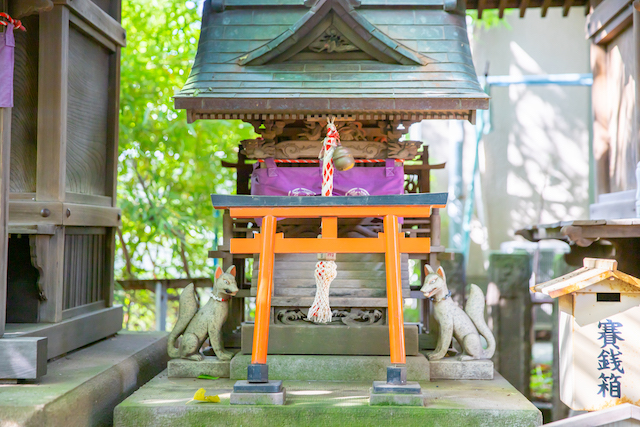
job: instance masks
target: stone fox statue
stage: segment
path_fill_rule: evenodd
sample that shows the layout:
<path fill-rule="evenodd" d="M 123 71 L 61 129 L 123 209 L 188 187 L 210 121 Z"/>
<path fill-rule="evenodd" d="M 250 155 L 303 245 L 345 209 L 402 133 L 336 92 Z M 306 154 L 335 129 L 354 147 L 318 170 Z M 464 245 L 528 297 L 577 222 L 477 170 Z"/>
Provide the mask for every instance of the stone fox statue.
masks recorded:
<path fill-rule="evenodd" d="M 425 281 L 420 291 L 434 302 L 434 313 L 440 329 L 435 351 L 428 354 L 429 360 L 438 360 L 444 358 L 454 336 L 462 348 L 463 353 L 458 356 L 459 360 L 488 359 L 493 356 L 495 349 L 495 339 L 484 319 L 484 312 L 485 302 L 482 290 L 475 284 L 470 284 L 470 293 L 464 311 L 450 298 L 451 294 L 448 290 L 444 270 L 440 266 L 436 273 L 429 265 L 425 265 Z M 484 349 L 479 335 L 483 335 L 489 346 Z"/>
<path fill-rule="evenodd" d="M 219 266 L 216 271 L 213 291 L 213 295 L 206 304 L 198 309 L 199 305 L 193 284 L 188 285 L 182 292 L 179 299 L 179 313 L 177 322 L 168 339 L 168 355 L 172 358 L 181 358 L 199 361 L 204 359 L 199 351 L 207 336 L 214 351 L 219 360 L 231 360 L 233 353 L 224 351 L 221 333 L 221 329 L 228 316 L 229 304 L 229 298 L 239 292 L 235 278 L 236 270 L 233 265 L 224 273 Z M 182 335 L 180 346 L 176 347 L 176 340 Z"/>

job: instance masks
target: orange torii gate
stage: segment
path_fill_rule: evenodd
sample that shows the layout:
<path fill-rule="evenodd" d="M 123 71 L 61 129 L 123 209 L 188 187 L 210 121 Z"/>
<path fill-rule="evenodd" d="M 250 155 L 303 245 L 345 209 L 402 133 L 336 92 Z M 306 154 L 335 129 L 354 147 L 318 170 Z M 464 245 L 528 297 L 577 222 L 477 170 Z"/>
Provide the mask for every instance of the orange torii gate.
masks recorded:
<path fill-rule="evenodd" d="M 251 364 L 248 369 L 248 383 L 268 383 L 267 360 L 270 309 L 273 284 L 273 266 L 276 253 L 385 253 L 391 365 L 399 365 L 405 374 L 392 380 L 389 369 L 387 383 L 402 385 L 406 383 L 406 364 L 400 269 L 400 253 L 430 253 L 430 238 L 407 238 L 399 229 L 398 217 L 426 218 L 430 216 L 432 208 L 444 208 L 447 200 L 447 193 L 417 194 L 375 196 L 321 197 L 226 195 L 212 195 L 213 206 L 217 209 L 229 209 L 231 218 L 262 218 L 261 231 L 251 239 L 235 238 L 230 240 L 230 252 L 234 254 L 260 254 L 260 260 Z M 338 218 L 362 218 L 366 217 L 383 217 L 384 231 L 376 238 L 338 238 Z M 320 218 L 322 222 L 322 236 L 318 238 L 285 238 L 282 233 L 276 233 L 277 218 Z"/>

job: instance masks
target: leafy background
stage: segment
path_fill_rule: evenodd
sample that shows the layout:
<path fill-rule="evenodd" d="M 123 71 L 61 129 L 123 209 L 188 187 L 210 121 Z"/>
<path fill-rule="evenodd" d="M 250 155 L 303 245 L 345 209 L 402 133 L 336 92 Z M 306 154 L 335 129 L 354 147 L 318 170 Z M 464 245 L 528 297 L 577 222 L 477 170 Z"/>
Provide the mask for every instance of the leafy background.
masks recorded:
<path fill-rule="evenodd" d="M 174 109 L 172 97 L 185 84 L 195 56 L 200 29 L 200 19 L 195 2 L 180 0 L 128 0 L 123 2 L 122 23 L 127 32 L 127 47 L 122 50 L 118 183 L 118 203 L 122 211 L 122 226 L 118 233 L 116 275 L 120 279 L 146 279 L 188 277 L 211 277 L 214 265 L 207 258 L 207 251 L 220 236 L 221 219 L 214 214 L 209 198 L 211 193 L 232 193 L 235 188 L 234 170 L 221 167 L 221 159 L 236 161 L 239 140 L 254 137 L 252 126 L 238 121 L 200 121 L 188 125 L 185 112 Z M 115 299 L 125 307 L 125 328 L 137 330 L 154 329 L 154 294 L 146 290 L 126 291 L 119 287 Z M 175 304 L 170 305 L 170 318 Z"/>

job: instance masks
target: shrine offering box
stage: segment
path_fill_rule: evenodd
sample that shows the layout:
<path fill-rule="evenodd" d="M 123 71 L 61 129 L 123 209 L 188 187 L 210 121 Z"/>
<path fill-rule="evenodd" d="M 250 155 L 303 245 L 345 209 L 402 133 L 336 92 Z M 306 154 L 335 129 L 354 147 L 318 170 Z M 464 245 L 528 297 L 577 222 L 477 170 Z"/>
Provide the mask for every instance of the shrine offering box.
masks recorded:
<path fill-rule="evenodd" d="M 583 267 L 569 274 L 536 286 L 531 289 L 559 299 L 559 320 L 560 384 L 561 400 L 574 410 L 594 411 L 626 402 L 636 402 L 640 400 L 640 371 L 639 367 L 640 342 L 637 338 L 640 334 L 640 280 L 617 270 L 617 262 L 613 260 L 600 260 L 585 258 Z"/>

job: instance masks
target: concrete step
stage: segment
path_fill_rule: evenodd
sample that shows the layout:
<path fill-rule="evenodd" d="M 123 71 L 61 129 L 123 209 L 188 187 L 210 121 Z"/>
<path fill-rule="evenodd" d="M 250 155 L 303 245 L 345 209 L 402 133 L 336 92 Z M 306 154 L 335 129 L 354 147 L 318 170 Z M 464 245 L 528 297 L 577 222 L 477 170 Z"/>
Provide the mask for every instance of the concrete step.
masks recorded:
<path fill-rule="evenodd" d="M 152 332 L 138 333 L 122 332 L 115 335 L 49 362 L 47 368 L 47 375 L 36 381 L 12 385 L 4 385 L 0 387 L 0 426 L 48 427 L 103 426 L 112 424 L 114 407 L 167 367 L 167 332 Z"/>

